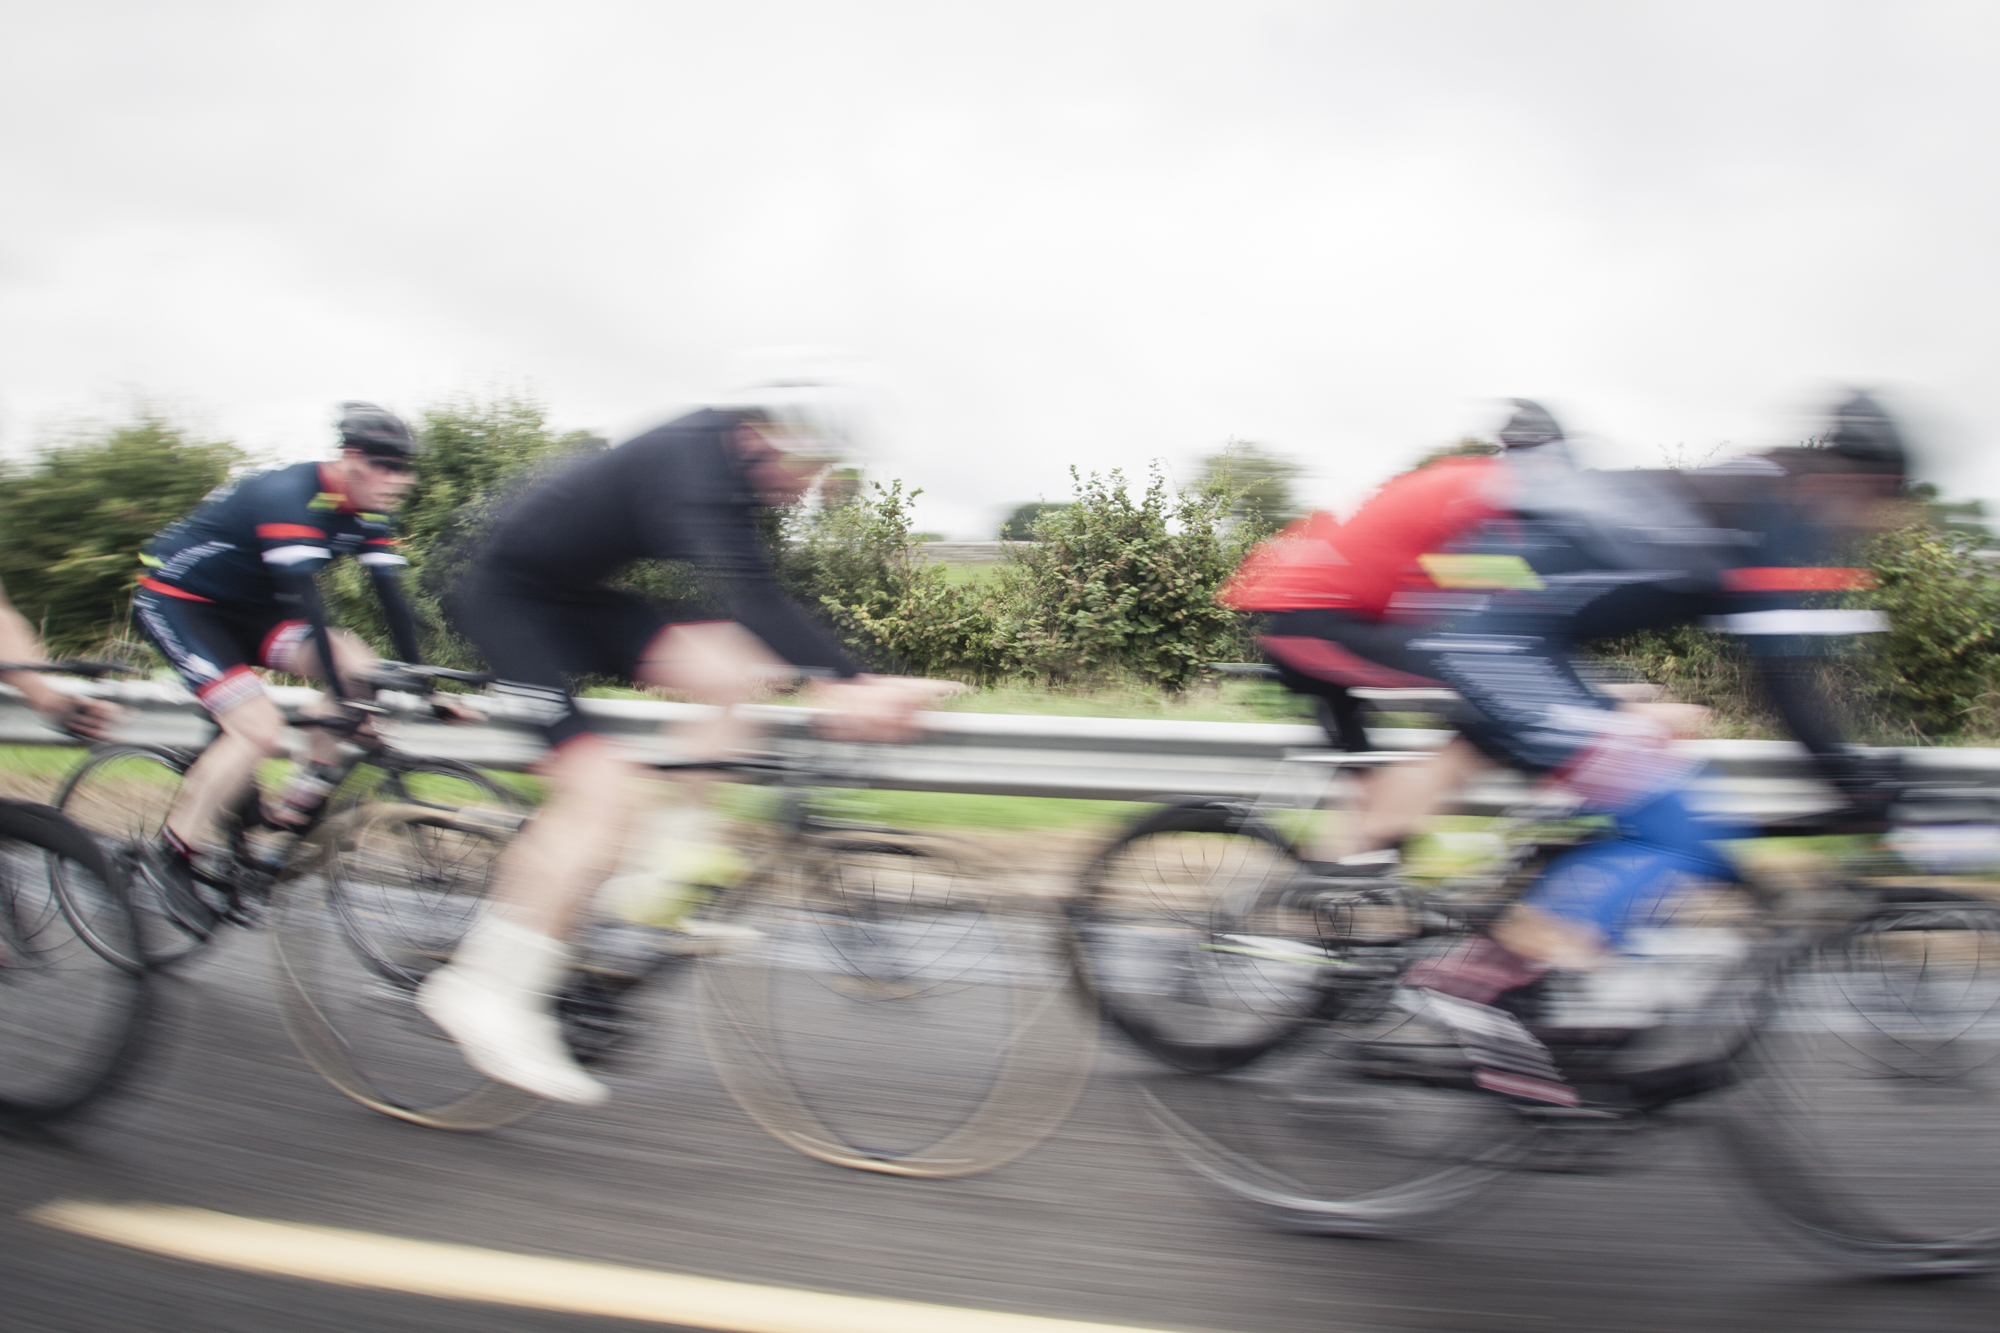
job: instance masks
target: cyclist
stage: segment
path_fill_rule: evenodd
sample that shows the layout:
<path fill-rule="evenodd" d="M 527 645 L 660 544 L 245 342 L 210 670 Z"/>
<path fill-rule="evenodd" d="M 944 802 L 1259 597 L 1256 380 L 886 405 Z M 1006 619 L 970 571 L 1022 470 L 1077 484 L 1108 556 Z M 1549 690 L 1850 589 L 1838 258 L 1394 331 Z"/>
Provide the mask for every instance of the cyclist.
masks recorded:
<path fill-rule="evenodd" d="M 1314 699 L 1329 735 L 1340 748 L 1357 753 L 1371 749 L 1352 688 L 1438 688 L 1406 644 L 1428 625 L 1478 602 L 1467 590 L 1491 585 L 1493 563 L 1450 566 L 1436 554 L 1481 525 L 1508 516 L 1541 478 L 1569 470 L 1568 447 L 1562 429 L 1546 408 L 1528 399 L 1513 399 L 1513 413 L 1498 433 L 1501 454 L 1451 457 L 1391 479 L 1343 525 L 1325 511 L 1309 515 L 1254 551 L 1218 596 L 1226 606 L 1266 614 L 1258 640 L 1288 689 Z M 1348 856 L 1328 844 L 1307 864 L 1325 876 L 1382 874 L 1396 863 L 1398 843 L 1419 828 L 1438 800 L 1484 763 L 1472 745 L 1456 739 L 1431 761 L 1367 775 L 1355 829 L 1346 830 Z"/>
<path fill-rule="evenodd" d="M 1904 473 L 1904 447 L 1893 422 L 1867 394 L 1854 394 L 1837 408 L 1822 447 L 1781 450 L 1693 475 L 1648 472 L 1575 474 L 1569 485 L 1542 487 L 1515 524 L 1488 528 L 1486 550 L 1518 560 L 1518 586 L 1487 594 L 1484 607 L 1407 642 L 1424 675 L 1449 685 L 1463 700 L 1460 733 L 1489 758 L 1548 779 L 1614 823 L 1614 834 L 1561 854 L 1484 938 L 1406 973 L 1401 1002 L 1447 1024 L 1467 1051 L 1482 1085 L 1523 1101 L 1575 1106 L 1580 1098 L 1519 1014 L 1532 1014 L 1532 987 L 1552 968 L 1588 970 L 1601 964 L 1685 875 L 1733 881 L 1737 872 L 1713 844 L 1732 834 L 1696 818 L 1685 798 L 1701 764 L 1667 750 L 1667 729 L 1626 712 L 1587 685 L 1578 670 L 1579 644 L 1609 634 L 1689 622 L 1717 614 L 1742 617 L 1736 628 L 1815 637 L 1874 627 L 1869 614 L 1801 605 L 1820 593 L 1864 585 L 1860 573 L 1823 563 L 1839 541 L 1869 527 L 1881 502 L 1897 493 Z"/>
<path fill-rule="evenodd" d="M 388 514 L 413 484 L 418 445 L 404 421 L 372 403 L 342 403 L 337 456 L 253 474 L 215 490 L 192 514 L 160 532 L 139 557 L 144 568 L 132 606 L 140 625 L 213 718 L 222 732 L 188 770 L 168 813 L 159 843 L 148 851 L 149 868 L 183 904 L 199 904 L 197 862 L 213 848 L 221 816 L 244 796 L 261 761 L 278 753 L 284 720 L 255 673 L 257 666 L 327 681 L 332 698 L 342 697 L 377 663 L 357 637 L 331 628 L 313 575 L 339 556 L 352 556 L 367 568 L 396 650 L 405 662 L 418 661 L 415 623 L 397 583 L 402 557 Z M 331 760 L 339 738 L 317 728 L 311 735 L 314 760 Z M 286 794 L 294 806 L 318 795 L 308 776 Z M 306 812 L 282 806 L 268 812 L 276 822 L 299 822 Z M 434 704 L 453 714 L 460 710 L 434 695 Z"/>
<path fill-rule="evenodd" d="M 104 740 L 122 712 L 106 701 L 68 695 L 57 690 L 39 673 L 23 671 L 0 672 L 0 680 L 20 691 L 29 704 L 53 726 L 89 740 Z M 15 608 L 0 588 L 0 661 L 24 664 L 46 662 L 45 651 L 31 624 Z"/>
<path fill-rule="evenodd" d="M 715 721 L 677 735 L 680 754 L 712 758 L 740 749 L 751 733 L 735 706 L 753 699 L 770 680 L 801 667 L 816 675 L 808 699 L 831 711 L 822 727 L 853 738 L 896 739 L 908 733 L 915 708 L 957 687 L 937 682 L 871 676 L 779 588 L 756 531 L 758 510 L 798 501 L 843 433 L 832 404 L 835 388 L 777 386 L 747 405 L 699 410 L 576 462 L 534 488 L 497 519 L 450 604 L 455 621 L 483 653 L 499 687 L 537 716 L 550 744 L 547 801 L 502 856 L 491 909 L 419 991 L 418 1003 L 482 1073 L 548 1098 L 579 1103 L 602 1101 L 607 1089 L 578 1065 L 564 1042 L 549 999 L 568 966 L 567 941 L 625 839 L 638 770 L 618 744 L 596 732 L 569 692 L 576 676 L 610 676 L 725 706 Z M 606 583 L 626 567 L 649 558 L 696 565 L 721 605 L 659 605 Z M 699 844 L 705 785 L 689 780 L 690 839 Z M 666 908 L 653 919 L 688 931 L 693 924 Z"/>

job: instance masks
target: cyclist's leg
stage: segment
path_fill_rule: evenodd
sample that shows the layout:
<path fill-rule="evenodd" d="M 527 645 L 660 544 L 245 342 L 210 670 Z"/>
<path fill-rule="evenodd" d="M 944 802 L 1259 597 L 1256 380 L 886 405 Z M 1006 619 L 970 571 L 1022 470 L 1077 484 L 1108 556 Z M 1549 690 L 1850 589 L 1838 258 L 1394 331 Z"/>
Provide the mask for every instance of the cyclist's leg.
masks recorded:
<path fill-rule="evenodd" d="M 1488 936 L 1405 973 L 1405 1003 L 1443 1021 L 1458 1035 L 1483 1085 L 1523 1100 L 1574 1105 L 1577 1099 L 1544 1046 L 1510 1010 L 1510 992 L 1520 992 L 1553 967 L 1592 966 L 1684 873 L 1734 878 L 1734 871 L 1711 843 L 1727 834 L 1696 819 L 1683 796 L 1700 765 L 1669 753 L 1666 727 L 1617 711 L 1613 702 L 1588 690 L 1576 672 L 1563 622 L 1529 616 L 1478 618 L 1426 639 L 1434 645 L 1436 673 L 1466 701 L 1460 724 L 1466 737 L 1492 757 L 1548 778 L 1580 797 L 1586 810 L 1613 816 L 1616 835 L 1559 858 Z"/>
<path fill-rule="evenodd" d="M 606 589 L 580 589 L 563 601 L 482 574 L 454 600 L 454 617 L 499 679 L 498 694 L 534 707 L 552 748 L 541 770 L 549 792 L 541 809 L 498 859 L 489 910 L 461 940 L 449 964 L 432 972 L 418 991 L 418 1006 L 460 1045 L 468 1062 L 488 1076 L 550 1099 L 579 1103 L 601 1102 L 609 1091 L 576 1063 L 562 1036 L 551 1002 L 569 967 L 568 941 L 590 893 L 608 870 L 627 828 L 634 766 L 615 742 L 594 732 L 567 689 L 571 676 L 627 674 L 631 664 L 606 660 L 599 642 L 634 614 L 630 599 Z"/>
<path fill-rule="evenodd" d="M 1350 688 L 1438 688 L 1425 655 L 1408 648 L 1421 627 L 1366 620 L 1335 611 L 1295 611 L 1272 615 L 1259 642 L 1278 667 L 1281 682 L 1293 691 L 1323 700 L 1335 720 L 1329 735 L 1346 750 L 1364 751 L 1370 748 Z M 1430 760 L 1371 771 L 1361 778 L 1362 800 L 1353 820 L 1337 830 L 1325 830 L 1305 853 L 1308 860 L 1326 865 L 1393 849 L 1425 825 L 1453 790 L 1488 764 L 1474 747 L 1455 739 Z"/>
<path fill-rule="evenodd" d="M 165 819 L 168 837 L 183 853 L 212 846 L 220 817 L 246 790 L 259 763 L 277 750 L 284 722 L 249 663 L 257 659 L 261 640 L 280 623 L 274 615 L 268 627 L 209 604 L 143 590 L 134 597 L 134 612 L 141 626 L 222 730 L 188 770 Z"/>

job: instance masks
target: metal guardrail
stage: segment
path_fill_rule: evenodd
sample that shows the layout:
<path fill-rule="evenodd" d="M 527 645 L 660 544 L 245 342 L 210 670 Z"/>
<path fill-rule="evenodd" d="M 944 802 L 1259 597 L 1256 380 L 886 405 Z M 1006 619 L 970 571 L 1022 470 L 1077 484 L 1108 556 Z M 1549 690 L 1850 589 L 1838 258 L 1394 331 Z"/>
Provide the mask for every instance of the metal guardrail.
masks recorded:
<path fill-rule="evenodd" d="M 1252 798 L 1284 784 L 1287 752 L 1325 749 L 1323 732 L 1311 725 L 929 713 L 922 738 L 902 746 L 852 746 L 851 768 L 868 785 L 905 790 L 1145 801 L 1182 793 Z M 1810 810 L 1830 803 L 1826 789 L 1810 777 L 1799 746 L 1775 741 L 1691 741 L 1680 746 L 1711 765 L 1700 799 L 1709 808 L 1764 815 Z M 397 714 L 387 726 L 397 745 L 408 750 L 508 770 L 526 769 L 544 752 L 538 734 L 504 697 L 479 700 L 493 716 L 485 725 L 455 726 L 438 723 L 415 697 L 390 694 L 381 699 Z M 57 688 L 116 700 L 130 711 L 119 739 L 178 745 L 201 745 L 212 731 L 195 701 L 176 685 L 159 682 L 119 683 L 60 680 Z M 709 715 L 705 707 L 656 701 L 587 699 L 580 702 L 602 730 L 652 752 L 668 752 L 660 726 Z M 1926 780 L 2000 789 L 2000 750 L 1938 747 L 1902 750 L 1914 773 Z M 47 725 L 12 690 L 0 686 L 0 743 L 70 745 L 77 743 Z M 1462 793 L 1458 807 L 1468 811 L 1495 810 L 1520 801 L 1526 790 L 1520 780 L 1501 774 Z M 754 710 L 780 739 L 809 735 L 813 709 L 762 704 Z M 1421 750 L 1440 746 L 1450 732 L 1400 729 L 1370 733 L 1383 749 Z M 272 694 L 283 709 L 296 712 L 318 698 L 317 691 L 274 687 Z"/>

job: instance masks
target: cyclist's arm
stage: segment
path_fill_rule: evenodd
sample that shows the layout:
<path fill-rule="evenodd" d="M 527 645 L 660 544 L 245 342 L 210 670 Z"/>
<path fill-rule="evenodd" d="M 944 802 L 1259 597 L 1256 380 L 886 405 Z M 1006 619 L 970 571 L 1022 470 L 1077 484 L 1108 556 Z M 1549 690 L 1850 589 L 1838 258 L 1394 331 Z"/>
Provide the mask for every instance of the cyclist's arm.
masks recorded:
<path fill-rule="evenodd" d="M 316 585 L 313 569 L 295 566 L 287 568 L 274 568 L 272 572 L 277 586 L 277 600 L 297 617 L 309 623 L 316 652 L 322 665 L 324 680 L 331 696 L 336 699 L 346 699 L 333 651 L 330 631 L 323 602 Z"/>
<path fill-rule="evenodd" d="M 638 473 L 646 479 L 638 510 L 653 527 L 649 543 L 656 557 L 695 560 L 714 586 L 730 616 L 762 640 L 773 652 L 795 666 L 821 669 L 844 679 L 861 674 L 862 668 L 833 637 L 781 589 L 754 528 L 752 508 L 740 497 L 741 485 L 728 467 L 724 444 L 717 449 L 689 449 L 686 469 L 647 468 Z"/>
<path fill-rule="evenodd" d="M 7 600 L 4 590 L 0 590 L 0 660 L 25 663 L 45 661 L 44 651 L 32 626 Z M 32 707 L 47 716 L 67 708 L 67 697 L 56 690 L 37 673 L 27 672 L 0 672 L 0 679 L 20 690 Z"/>
<path fill-rule="evenodd" d="M 394 550 L 394 540 L 377 537 L 366 542 L 359 558 L 368 571 L 373 589 L 382 609 L 391 640 L 400 661 L 414 665 L 420 661 L 415 619 L 400 586 L 400 571 L 408 562 Z"/>

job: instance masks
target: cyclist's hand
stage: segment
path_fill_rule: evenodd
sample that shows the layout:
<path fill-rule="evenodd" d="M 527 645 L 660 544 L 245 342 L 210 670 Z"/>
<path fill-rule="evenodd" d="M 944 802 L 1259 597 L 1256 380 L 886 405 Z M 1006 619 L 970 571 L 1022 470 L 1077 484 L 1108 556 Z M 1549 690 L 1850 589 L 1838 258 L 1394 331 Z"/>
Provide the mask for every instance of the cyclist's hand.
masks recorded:
<path fill-rule="evenodd" d="M 63 730 L 82 739 L 97 741 L 109 739 L 111 733 L 124 718 L 125 710 L 107 700 L 73 696 L 62 696 L 41 711 L 48 721 Z"/>
<path fill-rule="evenodd" d="M 487 715 L 484 710 L 471 703 L 466 696 L 434 692 L 427 698 L 435 717 L 449 724 L 473 724 L 487 721 Z"/>
<path fill-rule="evenodd" d="M 822 733 L 839 740 L 904 741 L 916 732 L 915 713 L 941 699 L 962 691 L 964 687 L 953 682 L 904 677 L 861 676 L 851 680 L 825 680 L 814 683 L 805 702 L 826 710 L 816 725 Z"/>

